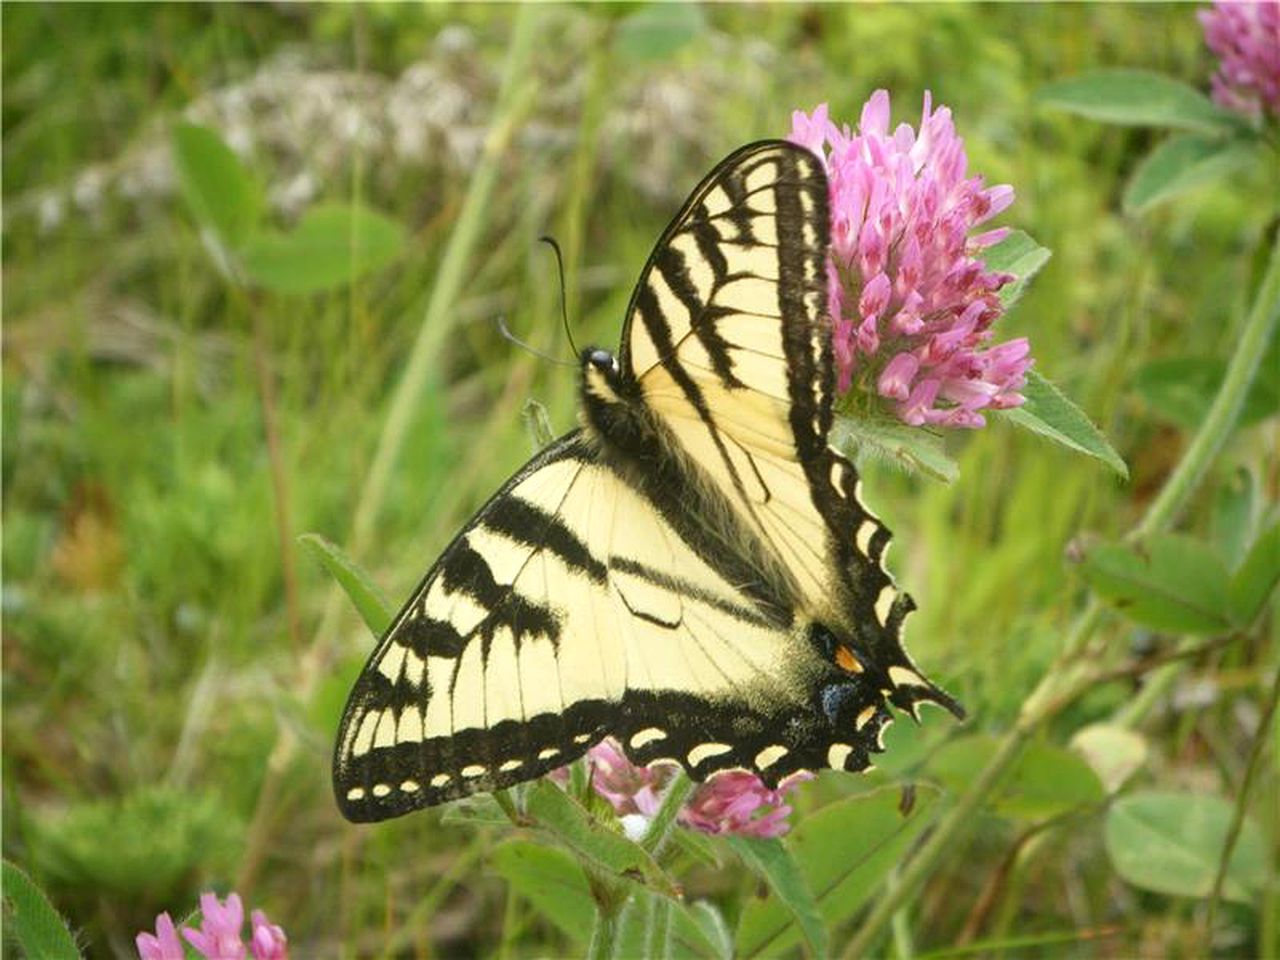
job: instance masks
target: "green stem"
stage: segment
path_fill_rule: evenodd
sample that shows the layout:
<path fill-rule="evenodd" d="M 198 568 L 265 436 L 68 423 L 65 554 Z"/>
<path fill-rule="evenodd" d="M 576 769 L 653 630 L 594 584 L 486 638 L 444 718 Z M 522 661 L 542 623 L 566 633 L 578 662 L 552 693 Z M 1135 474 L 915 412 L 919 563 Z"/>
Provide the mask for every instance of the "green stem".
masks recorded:
<path fill-rule="evenodd" d="M 906 903 L 893 914 L 891 929 L 894 948 L 894 956 L 899 960 L 912 960 L 915 956 L 915 949 L 912 934 L 910 910 Z M 888 884 L 891 889 L 898 884 L 898 870 L 895 869 L 889 873 Z"/>
<path fill-rule="evenodd" d="M 1153 708 L 1164 699 L 1181 673 L 1186 667 L 1186 659 L 1178 659 L 1164 664 L 1147 676 L 1137 694 L 1114 712 L 1112 723 L 1132 729 L 1141 725 Z M 1186 637 L 1179 642 L 1178 652 L 1189 651 L 1198 648 L 1201 644 L 1196 638 Z"/>
<path fill-rule="evenodd" d="M 620 907 L 610 910 L 597 903 L 596 921 L 587 955 L 588 960 L 611 960 L 615 955 L 618 940 L 622 927 L 621 921 L 622 911 Z"/>
<path fill-rule="evenodd" d="M 677 816 L 696 785 L 681 768 L 677 773 L 668 786 L 659 808 L 650 822 L 640 842 L 646 851 L 655 856 L 659 853 L 676 821 Z"/>
<path fill-rule="evenodd" d="M 1088 668 L 1071 663 L 1087 646 L 1089 637 L 1100 621 L 1103 608 L 1093 600 L 1082 613 L 1064 644 L 1067 670 L 1053 670 L 1043 678 L 1025 702 L 1017 724 L 1002 737 L 993 756 L 900 875 L 899 883 L 879 900 L 841 956 L 850 960 L 868 955 L 884 927 L 931 874 L 953 844 L 974 821 L 975 813 L 1017 758 L 1026 742 L 1040 726 L 1091 687 Z M 1132 535 L 1145 536 L 1169 526 L 1183 509 L 1232 430 L 1280 314 L 1280 242 L 1273 242 L 1269 265 L 1217 396 L 1190 447 Z"/>
<path fill-rule="evenodd" d="M 1232 818 L 1220 857 L 1211 894 L 1209 900 L 1204 933 L 1204 956 L 1210 955 L 1217 909 L 1231 859 L 1239 839 L 1247 809 L 1248 799 L 1262 758 L 1264 745 L 1271 742 L 1271 727 L 1280 696 L 1280 670 L 1278 668 L 1252 745 L 1246 771 L 1237 796 Z"/>
<path fill-rule="evenodd" d="M 1161 529 L 1177 516 L 1229 435 L 1257 373 L 1280 314 L 1280 237 L 1279 233 L 1272 247 L 1270 260 L 1245 328 L 1218 392 L 1206 418 L 1186 454 L 1130 538 L 1136 539 Z M 1136 697 L 1117 711 L 1116 723 L 1130 727 L 1138 726 L 1186 668 L 1185 660 L 1164 665 L 1150 677 Z M 1189 638 L 1183 642 L 1184 648 L 1194 646 L 1195 641 Z"/>
<path fill-rule="evenodd" d="M 591 960 L 601 960 L 617 956 L 619 938 L 623 931 L 622 917 L 635 896 L 633 885 L 618 882 L 610 878 L 595 877 L 592 884 L 597 916 L 588 955 Z M 675 824 L 677 816 L 696 785 L 681 769 L 675 775 L 665 791 L 660 805 L 639 842 L 644 849 L 655 856 L 659 853 Z M 656 925 L 667 915 L 658 909 L 648 917 L 652 935 L 656 930 Z"/>
<path fill-rule="evenodd" d="M 514 886 L 508 885 L 502 925 L 502 933 L 497 954 L 496 960 L 512 960 L 515 954 L 515 946 L 524 925 L 520 923 L 521 899 L 517 894 Z"/>
<path fill-rule="evenodd" d="M 1086 607 L 1074 624 L 1064 643 L 1063 650 L 1059 660 L 1068 660 L 1073 659 L 1083 653 L 1093 633 L 1099 626 L 1105 612 L 1105 607 L 1097 601 L 1091 601 Z"/>
<path fill-rule="evenodd" d="M 1167 528 L 1178 517 L 1231 433 L 1266 350 L 1280 314 L 1280 236 L 1274 239 L 1268 267 L 1218 393 L 1190 446 L 1139 524 L 1130 536 L 1136 539 Z"/>

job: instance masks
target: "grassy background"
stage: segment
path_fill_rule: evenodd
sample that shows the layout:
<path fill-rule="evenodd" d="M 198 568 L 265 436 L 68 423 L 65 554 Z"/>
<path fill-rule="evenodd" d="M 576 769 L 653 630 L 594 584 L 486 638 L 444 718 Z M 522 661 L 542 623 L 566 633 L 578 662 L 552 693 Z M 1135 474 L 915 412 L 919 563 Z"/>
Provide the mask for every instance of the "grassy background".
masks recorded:
<path fill-rule="evenodd" d="M 7 6 L 3 9 L 4 379 L 4 852 L 42 880 L 97 956 L 123 952 L 160 909 L 182 912 L 200 889 L 233 885 L 288 929 L 298 956 L 375 955 L 390 941 L 404 955 L 547 955 L 568 944 L 483 867 L 497 835 L 440 824 L 436 811 L 370 829 L 345 825 L 330 800 L 328 761 L 339 710 L 371 642 L 349 610 L 325 625 L 328 579 L 296 545 L 281 549 L 259 371 L 273 384 L 289 537 L 314 530 L 347 545 L 372 456 L 491 117 L 514 9 L 505 7 Z M 1187 435 L 1133 390 L 1135 374 L 1155 357 L 1228 355 L 1244 302 L 1250 255 L 1263 228 L 1249 184 L 1203 191 L 1139 221 L 1116 212 L 1127 173 L 1160 135 L 1088 123 L 1036 106 L 1041 84 L 1102 64 L 1147 67 L 1205 86 L 1211 65 L 1189 6 L 915 6 L 709 8 L 688 45 L 649 57 L 620 55 L 609 43 L 621 11 L 553 6 L 542 11 L 526 111 L 507 146 L 477 248 L 371 529 L 353 551 L 394 601 L 405 595 L 455 528 L 531 450 L 520 410 L 529 397 L 545 403 L 557 429 L 571 425 L 575 376 L 510 345 L 493 328 L 497 316 L 537 348 L 566 357 L 554 261 L 535 238 L 552 232 L 568 252 L 569 312 L 576 340 L 613 346 L 637 269 L 689 186 L 735 145 L 788 131 L 790 110 L 826 100 L 850 124 L 874 87 L 892 91 L 895 118 L 916 122 L 923 90 L 953 108 L 973 169 L 1019 193 L 1003 221 L 1027 230 L 1055 256 L 1002 329 L 1031 338 L 1038 365 L 1102 425 L 1132 469 L 1131 483 L 1003 426 L 952 438 L 963 478 L 949 487 L 869 464 L 866 491 L 897 535 L 896 571 L 922 607 L 910 636 L 914 656 L 969 706 L 971 730 L 1003 730 L 1052 658 L 1085 589 L 1064 556 L 1075 539 L 1126 531 L 1182 451 Z M 411 239 L 396 264 L 332 295 L 239 295 L 225 284 L 172 184 L 167 131 L 183 116 L 220 129 L 266 186 L 281 225 L 320 199 L 359 199 L 403 224 Z M 1035 948 L 1041 955 L 1156 956 L 1191 948 L 1192 905 L 1131 890 L 1110 873 L 1095 829 L 1049 831 L 976 937 L 1111 931 L 1104 938 Z M 1140 726 L 1152 748 L 1143 781 L 1229 792 L 1238 784 L 1267 666 L 1265 643 L 1199 661 Z M 979 892 L 1004 861 L 1022 829 L 992 817 L 925 892 L 912 924 L 922 951 L 961 941 Z M 1211 535 L 1215 507 L 1246 474 L 1274 500 L 1278 473 L 1274 419 L 1236 436 L 1186 525 Z M 1099 688 L 1051 734 L 1058 740 L 1132 698 L 1132 686 Z M 715 895 L 750 884 L 739 869 L 693 876 L 692 890 Z M 844 776 L 801 795 L 800 810 L 875 781 Z M 1117 646 L 1164 643 L 1116 620 L 1107 626 Z M 1255 811 L 1275 837 L 1274 767 Z M 1254 923 L 1246 914 L 1226 952 L 1249 952 Z M 945 737 L 949 722 L 930 713 L 925 733 Z M 262 790 L 274 750 L 280 773 Z"/>

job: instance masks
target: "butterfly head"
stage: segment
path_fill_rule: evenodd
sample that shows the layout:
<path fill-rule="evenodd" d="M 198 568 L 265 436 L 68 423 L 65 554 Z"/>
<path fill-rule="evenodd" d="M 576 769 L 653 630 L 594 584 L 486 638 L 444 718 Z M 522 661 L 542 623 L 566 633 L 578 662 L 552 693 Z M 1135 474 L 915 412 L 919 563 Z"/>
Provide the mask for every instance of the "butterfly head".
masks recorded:
<path fill-rule="evenodd" d="M 581 389 L 583 405 L 591 420 L 599 420 L 599 414 L 611 409 L 616 410 L 628 403 L 629 395 L 622 373 L 622 368 L 616 356 L 609 351 L 599 348 L 587 348 L 580 354 Z"/>
<path fill-rule="evenodd" d="M 586 348 L 581 355 L 581 364 L 584 390 L 618 402 L 621 398 L 619 390 L 621 376 L 619 362 L 611 352 L 600 348 Z"/>

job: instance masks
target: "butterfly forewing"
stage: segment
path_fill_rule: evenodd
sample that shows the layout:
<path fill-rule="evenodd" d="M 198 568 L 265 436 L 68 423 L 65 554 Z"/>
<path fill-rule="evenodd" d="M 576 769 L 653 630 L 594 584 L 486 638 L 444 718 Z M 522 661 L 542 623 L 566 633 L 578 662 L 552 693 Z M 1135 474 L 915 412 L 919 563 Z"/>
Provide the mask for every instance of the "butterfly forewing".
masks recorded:
<path fill-rule="evenodd" d="M 823 517 L 801 462 L 807 458 L 826 459 L 833 376 L 826 306 L 827 180 L 819 159 L 807 151 L 779 142 L 744 147 L 702 184 L 670 227 L 641 277 L 624 332 L 624 363 L 678 446 L 781 562 L 801 596 L 812 602 L 831 594 L 831 571 L 826 543 L 829 524 L 844 519 Z"/>

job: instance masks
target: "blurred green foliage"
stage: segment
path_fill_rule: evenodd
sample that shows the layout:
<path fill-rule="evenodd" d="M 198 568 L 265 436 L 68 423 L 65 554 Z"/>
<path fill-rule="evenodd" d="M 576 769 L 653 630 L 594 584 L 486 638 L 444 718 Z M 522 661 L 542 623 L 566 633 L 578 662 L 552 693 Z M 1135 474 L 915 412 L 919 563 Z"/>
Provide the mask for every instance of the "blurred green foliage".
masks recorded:
<path fill-rule="evenodd" d="M 328 759 L 342 701 L 371 644 L 360 617 L 335 602 L 324 568 L 277 535 L 282 494 L 291 538 L 311 530 L 347 546 L 367 471 L 491 117 L 514 10 L 496 6 L 4 6 L 3 19 L 4 370 L 3 429 L 4 853 L 40 881 L 95 955 L 124 954 L 161 909 L 183 914 L 200 890 L 233 885 L 287 928 L 298 956 L 433 955 L 532 956 L 580 951 L 573 913 L 540 912 L 535 887 L 566 865 L 481 822 L 442 824 L 436 811 L 367 829 L 341 823 L 328 790 Z M 1131 480 L 1004 425 L 946 441 L 961 476 L 950 486 L 868 462 L 867 494 L 897 536 L 892 563 L 922 609 L 911 625 L 911 650 L 971 711 L 965 740 L 940 714 L 891 730 L 881 769 L 867 777 L 825 776 L 800 792 L 796 843 L 867 829 L 887 831 L 895 813 L 879 788 L 925 777 L 918 805 L 945 804 L 989 734 L 1010 727 L 1088 592 L 1073 562 L 1083 544 L 1127 532 L 1180 456 L 1235 342 L 1253 281 L 1250 262 L 1277 210 L 1277 184 L 1252 171 L 1133 216 L 1121 213 L 1129 176 L 1163 134 L 1082 121 L 1036 101 L 1043 85 L 1099 66 L 1144 67 L 1205 87 L 1211 64 L 1189 6 L 764 6 L 677 8 L 547 6 L 540 15 L 531 104 L 507 148 L 453 325 L 426 380 L 369 539 L 352 551 L 390 598 L 404 597 L 459 524 L 528 453 L 522 406 L 537 397 L 561 429 L 571 425 L 574 378 L 499 336 L 496 316 L 538 349 L 564 356 L 554 263 L 535 238 L 552 232 L 566 251 L 569 314 L 577 342 L 615 343 L 631 284 L 660 229 L 709 164 L 743 142 L 788 131 L 790 110 L 825 101 L 848 123 L 876 86 L 891 90 L 896 118 L 915 122 L 924 90 L 952 108 L 975 171 L 1015 186 L 1019 200 L 1003 218 L 1055 252 L 1002 328 L 1031 338 L 1038 366 L 1106 432 L 1128 465 Z M 1115 871 L 1104 845 L 1102 789 L 1066 746 L 1073 730 L 1121 718 L 1149 746 L 1131 784 L 1235 796 L 1275 662 L 1274 611 L 1245 616 L 1237 640 L 1186 662 L 1151 694 L 1128 679 L 1102 686 L 1059 718 L 972 832 L 903 919 L 917 951 L 1018 941 L 1017 956 L 1199 954 L 1195 891 L 1142 892 L 1141 866 Z M 369 266 L 341 256 L 331 285 L 232 285 L 192 217 L 168 148 L 183 122 L 210 129 L 233 148 L 262 194 L 225 222 L 237 244 L 256 215 L 274 243 L 303 232 L 332 204 L 381 212 L 379 254 Z M 1225 571 L 1248 570 L 1246 607 L 1266 584 L 1266 557 L 1245 563 L 1278 493 L 1274 364 L 1181 528 L 1220 545 Z M 1215 949 L 1223 955 L 1256 955 L 1278 940 L 1276 767 L 1254 785 L 1249 841 L 1270 852 L 1237 877 Z M 707 860 L 691 840 L 680 869 L 687 896 L 744 911 L 760 945 L 775 934 L 776 905 L 722 847 Z M 1102 629 L 1110 650 L 1169 653 L 1177 638 L 1112 615 Z M 836 948 L 857 907 L 820 899 Z M 296 746 L 274 788 L 262 787 L 282 735 Z M 884 849 L 905 850 L 922 820 L 910 819 Z M 279 449 L 268 449 L 265 410 L 273 411 Z M 913 950 L 900 929 L 885 952 Z M 812 861 L 807 868 L 834 877 L 841 865 Z M 199 200 L 218 218 L 224 195 Z M 1159 803 L 1125 809 L 1160 818 Z"/>

